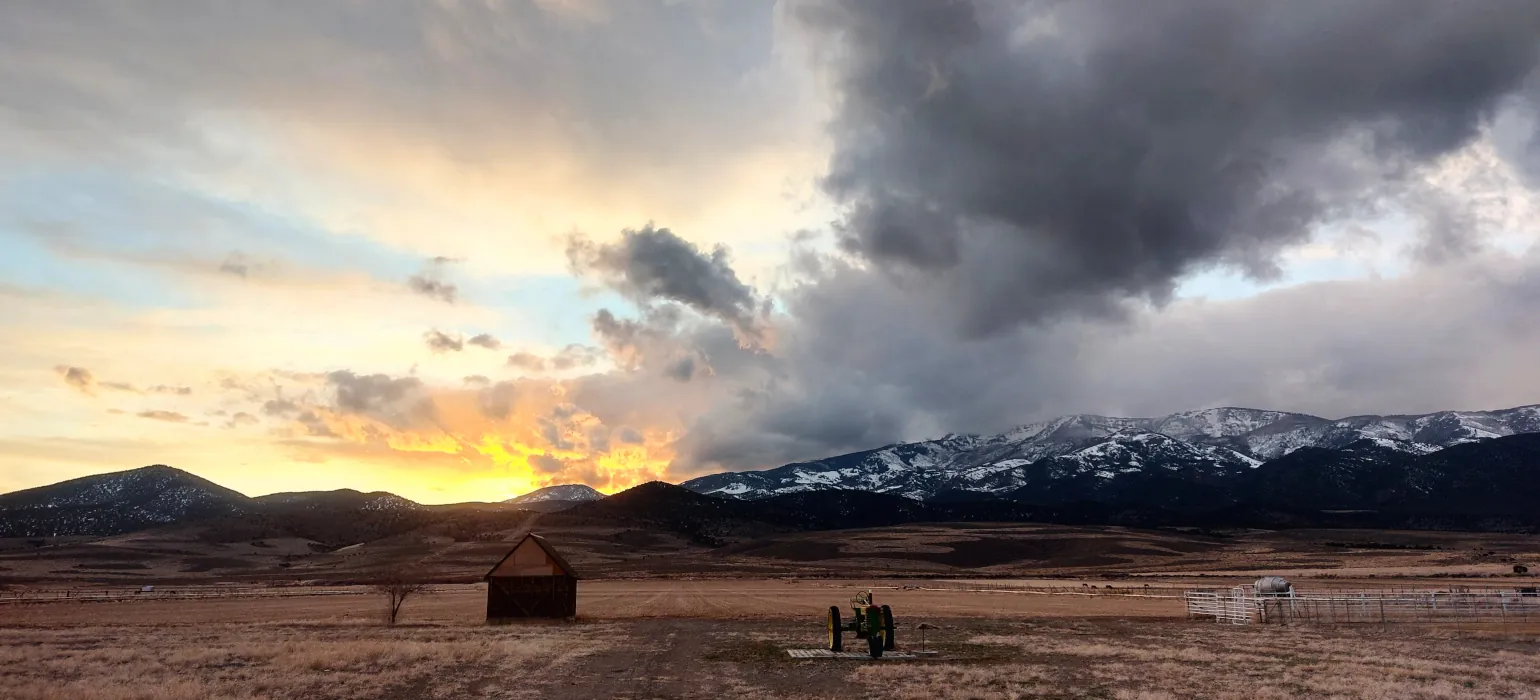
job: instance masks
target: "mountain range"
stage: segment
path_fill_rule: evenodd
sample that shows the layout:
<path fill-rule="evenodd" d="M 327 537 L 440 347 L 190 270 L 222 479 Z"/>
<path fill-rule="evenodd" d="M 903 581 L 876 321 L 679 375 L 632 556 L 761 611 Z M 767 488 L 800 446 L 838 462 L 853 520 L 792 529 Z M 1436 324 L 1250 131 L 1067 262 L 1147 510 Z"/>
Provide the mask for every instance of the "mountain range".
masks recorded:
<path fill-rule="evenodd" d="M 598 500 L 604 497 L 602 493 L 585 484 L 564 484 L 544 487 L 517 497 L 503 501 L 503 503 L 541 512 L 554 512 L 568 509 L 578 504 Z"/>
<path fill-rule="evenodd" d="M 850 489 L 892 493 L 923 500 L 967 494 L 987 494 L 1040 503 L 1096 497 L 1097 493 L 1115 493 L 1154 474 L 1171 474 L 1196 483 L 1213 485 L 1238 480 L 1268 462 L 1304 449 L 1365 451 L 1410 457 L 1430 454 L 1449 447 L 1511 435 L 1540 432 L 1540 404 L 1503 410 L 1471 412 L 1449 411 L 1419 415 L 1365 415 L 1333 420 L 1303 414 L 1242 408 L 1217 408 L 1152 418 L 1122 418 L 1093 415 L 1072 415 L 1021 427 L 993 436 L 949 435 L 936 440 L 899 444 L 766 470 L 716 474 L 686 481 L 682 485 L 700 493 L 746 499 L 823 489 Z"/>
<path fill-rule="evenodd" d="M 1224 408 L 1145 419 L 1076 415 L 1031 425 L 993 436 L 954 435 L 758 471 L 715 474 L 675 485 L 653 482 L 607 497 L 584 485 L 551 486 L 505 502 L 427 506 L 384 492 L 333 491 L 274 494 L 252 498 L 175 468 L 159 465 L 96 476 L 0 495 L 0 537 L 110 536 L 154 528 L 196 526 L 204 537 L 226 542 L 292 535 L 332 548 L 428 530 L 462 542 L 511 526 L 534 512 L 573 523 L 599 522 L 676 531 L 704 544 L 725 545 L 738 533 L 873 526 L 930 521 L 1035 521 L 1138 526 L 1277 527 L 1378 527 L 1520 531 L 1540 528 L 1540 405 L 1503 410 L 1327 419 L 1285 412 Z"/>

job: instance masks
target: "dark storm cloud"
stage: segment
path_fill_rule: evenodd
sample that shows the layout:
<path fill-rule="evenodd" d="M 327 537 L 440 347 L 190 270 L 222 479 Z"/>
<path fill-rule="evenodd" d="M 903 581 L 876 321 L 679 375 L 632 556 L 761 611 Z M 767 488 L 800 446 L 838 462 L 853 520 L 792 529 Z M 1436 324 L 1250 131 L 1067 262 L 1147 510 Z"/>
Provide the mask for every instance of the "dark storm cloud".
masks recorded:
<path fill-rule="evenodd" d="M 665 228 L 659 229 L 650 224 L 644 228 L 623 230 L 620 242 L 600 245 L 576 235 L 568 240 L 567 254 L 574 271 L 582 275 L 596 275 L 619 292 L 643 303 L 665 300 L 681 303 L 703 314 L 721 319 L 743 332 L 753 336 L 758 322 L 757 316 L 761 303 L 753 289 L 741 281 L 731 266 L 727 249 L 718 245 L 709 254 Z"/>
<path fill-rule="evenodd" d="M 245 426 L 254 425 L 258 424 L 261 420 L 254 415 L 244 412 L 237 412 L 231 416 L 224 426 L 227 429 L 233 429 Z"/>
<path fill-rule="evenodd" d="M 616 431 L 614 435 L 615 439 L 624 444 L 642 444 L 644 441 L 644 437 L 639 431 L 634 428 L 628 427 L 623 427 Z"/>
<path fill-rule="evenodd" d="M 219 272 L 243 278 L 247 277 L 250 271 L 250 266 L 246 263 L 233 258 L 222 263 L 219 268 Z"/>
<path fill-rule="evenodd" d="M 538 432 L 545 441 L 554 449 L 565 451 L 572 451 L 578 446 L 564 435 L 565 422 L 560 417 L 542 417 L 537 419 Z"/>
<path fill-rule="evenodd" d="M 458 297 L 458 287 L 451 283 L 429 277 L 425 275 L 413 275 L 407 279 L 407 288 L 418 294 L 447 303 L 455 303 Z"/>
<path fill-rule="evenodd" d="M 85 368 L 70 366 L 59 366 L 54 368 L 67 385 L 83 393 L 90 394 L 94 392 L 95 381 L 91 372 Z"/>
<path fill-rule="evenodd" d="M 248 278 L 261 267 L 253 262 L 249 256 L 242 252 L 232 252 L 225 259 L 218 268 L 219 273 L 242 278 Z"/>
<path fill-rule="evenodd" d="M 529 463 L 537 470 L 546 473 L 557 473 L 562 471 L 567 465 L 560 459 L 549 455 L 541 454 L 530 456 Z"/>
<path fill-rule="evenodd" d="M 422 385 L 421 381 L 413 377 L 393 378 L 384 374 L 359 375 L 347 370 L 329 372 L 326 379 L 335 388 L 338 406 L 346 411 L 365 412 L 402 399 L 411 393 L 421 389 Z"/>
<path fill-rule="evenodd" d="M 54 368 L 67 385 L 87 395 L 94 395 L 98 388 L 128 393 L 147 393 L 137 388 L 132 383 L 100 381 L 86 368 L 60 365 Z M 173 387 L 160 385 L 147 390 L 151 393 L 186 395 L 192 393 L 189 387 Z"/>
<path fill-rule="evenodd" d="M 600 309 L 590 320 L 592 334 L 618 366 L 630 370 L 638 369 L 662 353 L 671 353 L 675 345 L 681 341 L 680 333 L 688 326 L 677 305 L 643 306 L 639 318 L 621 318 L 609 309 Z M 587 353 L 587 357 L 597 358 L 597 353 Z"/>
<path fill-rule="evenodd" d="M 590 367 L 598 363 L 605 356 L 602 350 L 578 344 L 570 344 L 548 358 L 528 352 L 519 352 L 509 356 L 506 365 L 530 372 L 544 372 L 548 370 L 559 372 Z"/>
<path fill-rule="evenodd" d="M 594 333 L 607 347 L 616 348 L 625 348 L 634 346 L 640 337 L 647 329 L 646 324 L 635 320 L 618 318 L 610 309 L 600 309 L 591 320 L 591 326 Z"/>
<path fill-rule="evenodd" d="M 501 341 L 491 334 L 483 333 L 474 336 L 465 342 L 469 344 L 491 350 L 496 350 L 500 349 L 502 345 Z"/>
<path fill-rule="evenodd" d="M 590 367 L 598 363 L 603 356 L 603 351 L 597 348 L 576 344 L 569 344 L 551 358 L 550 363 L 553 370 L 562 371 L 573 369 Z"/>
<path fill-rule="evenodd" d="M 1215 406 L 1241 406 L 1297 411 L 1325 416 L 1489 409 L 1540 403 L 1540 368 L 1531 359 L 1540 339 L 1540 253 L 1540 248 L 1524 256 L 1487 253 L 1393 278 L 1307 283 L 1233 301 L 1178 300 L 1162 310 L 1141 310 L 1124 321 L 1083 319 L 1009 330 L 960 344 L 949 328 L 912 322 L 916 299 L 871 270 L 848 268 L 788 295 L 787 342 L 776 349 L 784 372 L 763 381 L 737 382 L 733 396 L 721 399 L 694 423 L 678 447 L 680 474 L 769 466 L 957 432 L 987 434 L 1074 412 L 1144 417 Z"/>
<path fill-rule="evenodd" d="M 265 415 L 272 416 L 289 416 L 299 412 L 302 408 L 295 401 L 286 399 L 280 397 L 264 402 L 260 411 Z"/>
<path fill-rule="evenodd" d="M 602 424 L 595 424 L 588 427 L 585 431 L 589 450 L 593 452 L 608 452 L 611 448 L 611 437 L 613 430 Z"/>
<path fill-rule="evenodd" d="M 510 415 L 517 395 L 517 385 L 513 382 L 500 382 L 480 389 L 477 394 L 478 407 L 484 416 L 494 419 L 504 419 Z"/>
<path fill-rule="evenodd" d="M 546 359 L 532 353 L 524 352 L 519 352 L 509 356 L 507 360 L 508 366 L 532 372 L 543 372 L 546 368 Z"/>
<path fill-rule="evenodd" d="M 425 396 L 423 383 L 415 377 L 396 378 L 383 374 L 360 375 L 346 370 L 328 372 L 325 378 L 334 391 L 336 409 L 342 412 L 368 416 L 398 428 L 421 424 L 432 419 L 436 412 L 433 403 Z"/>
<path fill-rule="evenodd" d="M 985 334 L 1074 311 L 1109 312 L 1126 299 L 1168 300 L 1179 276 L 1214 264 L 1265 277 L 1275 273 L 1277 252 L 1306 238 L 1312 225 L 1373 204 L 1408 170 L 1470 141 L 1504 97 L 1523 87 L 1536 66 L 1540 5 L 1526 0 L 1485 0 L 1469 3 L 1392 0 L 1219 3 L 1185 0 L 1141 4 L 1136 12 L 1121 2 L 953 2 L 855 0 L 794 3 L 789 14 L 818 50 L 819 66 L 835 88 L 834 153 L 824 187 L 848 211 L 840 227 L 845 248 L 947 298 L 969 335 Z"/>
<path fill-rule="evenodd" d="M 306 429 L 306 434 L 313 437 L 339 437 L 325 422 L 316 412 L 307 410 L 303 412 L 296 417 L 296 421 Z"/>
<path fill-rule="evenodd" d="M 665 375 L 677 381 L 686 382 L 690 381 L 694 376 L 697 369 L 695 357 L 686 356 L 678 359 L 667 366 L 664 370 Z"/>
<path fill-rule="evenodd" d="M 774 50 L 773 5 L 765 2 L 448 2 L 293 3 L 259 12 L 239 2 L 184 5 L 85 0 L 78 2 L 0 3 L 0 141 L 12 146 L 7 157 L 105 163 L 136 174 L 192 156 L 225 159 L 231 146 L 210 134 L 210 119 L 267 133 L 291 131 L 292 115 L 304 114 L 303 127 L 365 138 L 396 137 L 472 167 L 513 158 L 532 166 L 532 154 L 556 150 L 577 179 L 603 191 L 645 185 L 687 205 L 742 164 L 723 154 L 755 151 L 767 140 L 800 136 L 795 88 L 781 72 L 766 69 Z"/>
<path fill-rule="evenodd" d="M 463 350 L 464 340 L 457 336 L 450 336 L 435 329 L 424 333 L 424 341 L 433 352 L 438 353 Z"/>

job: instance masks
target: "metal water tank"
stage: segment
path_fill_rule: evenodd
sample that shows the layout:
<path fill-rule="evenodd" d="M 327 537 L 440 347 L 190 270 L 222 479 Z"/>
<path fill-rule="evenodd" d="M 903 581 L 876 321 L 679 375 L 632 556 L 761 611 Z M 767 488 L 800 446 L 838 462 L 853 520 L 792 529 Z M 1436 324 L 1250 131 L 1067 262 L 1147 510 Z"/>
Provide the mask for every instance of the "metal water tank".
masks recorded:
<path fill-rule="evenodd" d="M 1292 592 L 1292 584 L 1285 579 L 1279 576 L 1265 576 L 1258 579 L 1254 584 L 1254 589 L 1257 594 L 1288 594 Z"/>

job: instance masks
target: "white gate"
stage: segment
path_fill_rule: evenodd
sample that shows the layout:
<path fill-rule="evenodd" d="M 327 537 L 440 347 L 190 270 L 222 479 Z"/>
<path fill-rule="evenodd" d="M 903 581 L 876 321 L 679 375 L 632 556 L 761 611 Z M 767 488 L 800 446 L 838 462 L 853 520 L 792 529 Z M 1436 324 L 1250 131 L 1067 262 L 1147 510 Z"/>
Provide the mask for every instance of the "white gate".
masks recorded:
<path fill-rule="evenodd" d="M 1213 617 L 1218 622 L 1227 622 L 1238 625 L 1249 624 L 1256 621 L 1260 613 L 1260 600 L 1250 586 L 1238 586 L 1226 591 L 1188 591 L 1185 595 L 1188 616 L 1193 617 Z"/>

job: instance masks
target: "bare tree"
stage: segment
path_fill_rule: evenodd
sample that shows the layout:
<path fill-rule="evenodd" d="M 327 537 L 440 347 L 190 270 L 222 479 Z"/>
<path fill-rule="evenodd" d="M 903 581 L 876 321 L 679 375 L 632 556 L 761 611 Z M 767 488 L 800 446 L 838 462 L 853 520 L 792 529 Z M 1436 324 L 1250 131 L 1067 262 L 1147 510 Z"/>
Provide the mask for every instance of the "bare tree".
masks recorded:
<path fill-rule="evenodd" d="M 1513 572 L 1516 574 L 1523 575 L 1528 573 L 1529 569 L 1526 565 L 1520 564 L 1513 564 Z"/>
<path fill-rule="evenodd" d="M 409 580 L 403 577 L 392 576 L 382 580 L 373 586 L 374 590 L 385 595 L 388 600 L 388 624 L 395 625 L 399 612 L 407 597 L 422 591 L 425 587 L 424 583 Z"/>

